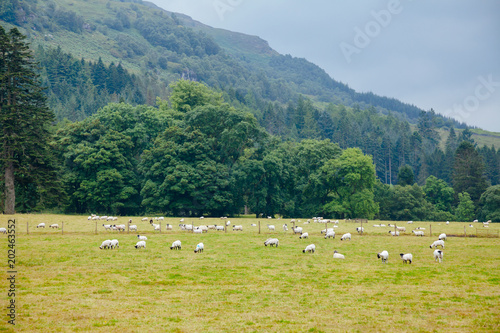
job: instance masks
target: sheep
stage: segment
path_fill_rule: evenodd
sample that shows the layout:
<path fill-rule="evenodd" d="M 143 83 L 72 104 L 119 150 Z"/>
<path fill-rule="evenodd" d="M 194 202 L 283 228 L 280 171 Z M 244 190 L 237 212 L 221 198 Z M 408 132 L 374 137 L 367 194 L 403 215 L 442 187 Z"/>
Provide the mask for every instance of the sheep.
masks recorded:
<path fill-rule="evenodd" d="M 111 239 L 110 248 L 113 249 L 119 247 L 119 241 L 117 239 L 113 239 L 112 241 Z"/>
<path fill-rule="evenodd" d="M 193 231 L 193 233 L 198 234 L 202 234 L 202 230 L 198 228 L 195 228 Z"/>
<path fill-rule="evenodd" d="M 7 233 L 7 229 L 5 228 L 0 228 L 0 233 L 2 233 L 6 234 Z"/>
<path fill-rule="evenodd" d="M 381 258 L 383 263 L 387 263 L 388 257 L 389 257 L 389 253 L 388 252 L 384 250 L 385 251 L 381 251 L 383 252 L 377 254 L 377 258 Z"/>
<path fill-rule="evenodd" d="M 230 226 L 231 222 L 231 221 L 228 220 L 226 223 L 226 226 Z"/>
<path fill-rule="evenodd" d="M 441 233 L 443 234 L 440 234 L 438 238 L 439 240 L 443 240 L 446 241 L 447 239 L 447 237 L 445 233 Z"/>
<path fill-rule="evenodd" d="M 166 224 L 166 225 L 165 229 L 168 230 L 173 230 L 173 226 L 169 224 Z"/>
<path fill-rule="evenodd" d="M 251 227 L 256 227 L 258 225 L 254 224 L 251 224 Z"/>
<path fill-rule="evenodd" d="M 437 248 L 438 246 L 442 246 L 443 250 L 444 248 L 444 241 L 442 240 L 438 240 L 434 242 L 430 245 L 430 248 L 436 247 Z"/>
<path fill-rule="evenodd" d="M 328 228 L 326 229 L 321 230 L 321 234 L 326 233 L 333 231 L 335 230 L 332 228 Z"/>
<path fill-rule="evenodd" d="M 100 220 L 107 220 L 108 216 L 102 216 L 101 215 Z"/>
<path fill-rule="evenodd" d="M 349 233 L 347 233 L 343 235 L 340 240 L 343 241 L 343 240 L 347 240 L 347 239 L 351 240 L 351 234 Z"/>
<path fill-rule="evenodd" d="M 345 256 L 342 254 L 341 254 L 337 252 L 339 251 L 335 250 L 333 256 L 333 258 L 338 259 L 345 259 Z"/>
<path fill-rule="evenodd" d="M 209 230 L 216 230 L 216 225 L 208 225 L 207 228 Z"/>
<path fill-rule="evenodd" d="M 147 217 L 145 217 L 140 220 L 142 221 L 147 221 L 150 219 Z M 151 222 L 153 220 L 150 220 L 150 224 Z"/>
<path fill-rule="evenodd" d="M 419 227 L 415 228 L 415 230 L 425 230 L 425 228 L 423 227 Z"/>
<path fill-rule="evenodd" d="M 45 228 L 45 223 L 39 223 L 37 226 L 37 228 Z"/>
<path fill-rule="evenodd" d="M 203 252 L 204 248 L 204 244 L 203 243 L 199 243 L 194 250 L 194 254 L 195 253 Z"/>
<path fill-rule="evenodd" d="M 122 224 L 120 225 L 115 225 L 113 226 L 117 229 L 115 230 L 121 231 L 125 231 L 126 227 L 126 226 Z"/>
<path fill-rule="evenodd" d="M 161 228 L 159 224 L 151 223 L 151 224 L 153 227 L 155 231 L 160 231 L 160 227 Z"/>
<path fill-rule="evenodd" d="M 103 241 L 101 245 L 98 247 L 101 249 L 109 249 L 111 244 L 111 240 L 107 240 Z"/>
<path fill-rule="evenodd" d="M 450 222 L 448 221 L 447 220 L 446 225 L 449 225 Z"/>
<path fill-rule="evenodd" d="M 130 225 L 129 227 L 129 231 L 137 231 L 138 229 L 137 230 L 137 225 Z"/>
<path fill-rule="evenodd" d="M 233 231 L 243 231 L 243 229 L 242 225 L 233 225 Z"/>
<path fill-rule="evenodd" d="M 217 226 L 216 224 L 216 231 L 224 231 L 225 229 L 225 227 L 223 226 Z"/>
<path fill-rule="evenodd" d="M 417 230 L 419 231 L 413 230 L 412 232 L 417 236 L 422 236 L 423 238 L 424 234 L 424 231 Z"/>
<path fill-rule="evenodd" d="M 302 233 L 299 237 L 299 239 L 304 239 L 309 237 L 308 233 L 306 232 L 304 233 Z"/>
<path fill-rule="evenodd" d="M 198 229 L 202 231 L 200 232 L 204 232 L 207 233 L 208 231 L 208 226 L 204 225 L 201 225 L 197 227 L 194 229 Z"/>
<path fill-rule="evenodd" d="M 177 240 L 173 242 L 171 248 L 170 246 L 171 251 L 173 249 L 180 250 L 181 248 L 181 241 L 179 240 Z"/>
<path fill-rule="evenodd" d="M 439 261 L 437 262 L 442 263 L 443 259 L 443 254 L 445 253 L 441 250 L 436 249 L 433 254 L 434 254 L 435 261 Z"/>
<path fill-rule="evenodd" d="M 410 265 L 412 262 L 412 254 L 410 253 L 406 254 L 402 253 L 400 253 L 401 258 L 403 261 L 403 263 L 405 263 L 409 262 Z"/>
<path fill-rule="evenodd" d="M 331 238 L 335 238 L 335 233 L 332 229 L 332 231 L 328 231 L 325 236 L 325 240 L 327 238 L 333 237 Z"/>
<path fill-rule="evenodd" d="M 407 224 L 412 224 L 414 222 L 412 221 L 408 221 Z"/>
<path fill-rule="evenodd" d="M 399 236 L 399 231 L 389 231 L 389 233 L 393 236 Z"/>
<path fill-rule="evenodd" d="M 267 227 L 268 226 L 269 231 L 275 231 L 275 226 L 273 225 L 269 225 L 268 223 Z"/>
<path fill-rule="evenodd" d="M 283 227 L 283 229 L 285 232 L 289 230 L 288 229 L 287 224 L 284 224 Z"/>
<path fill-rule="evenodd" d="M 55 229 L 58 229 L 59 227 L 59 225 L 57 224 L 52 224 L 48 227 Z"/>
<path fill-rule="evenodd" d="M 303 232 L 303 228 L 301 227 L 292 227 L 292 229 L 295 234 L 299 233 L 302 234 Z"/>
<path fill-rule="evenodd" d="M 147 237 L 142 235 L 137 235 L 138 239 L 141 240 L 145 240 L 143 241 L 147 240 Z"/>
<path fill-rule="evenodd" d="M 313 244 L 311 244 L 307 246 L 303 251 L 303 253 L 310 252 L 314 253 L 315 251 L 315 245 Z"/>
<path fill-rule="evenodd" d="M 363 233 L 364 231 L 364 227 L 357 227 L 356 230 L 358 233 Z"/>
<path fill-rule="evenodd" d="M 107 225 L 103 224 L 102 226 L 106 229 L 104 230 L 112 230 L 112 225 L 106 224 Z"/>
<path fill-rule="evenodd" d="M 135 246 L 136 249 L 142 248 L 146 248 L 146 242 L 144 240 L 140 240 L 142 241 L 137 242 Z"/>
<path fill-rule="evenodd" d="M 404 227 L 397 227 L 396 225 L 396 230 L 402 232 L 406 232 L 406 228 Z"/>
<path fill-rule="evenodd" d="M 274 244 L 277 248 L 279 245 L 279 240 L 276 238 L 270 238 L 268 239 L 264 242 L 265 247 L 266 246 L 269 245 L 271 248 Z"/>

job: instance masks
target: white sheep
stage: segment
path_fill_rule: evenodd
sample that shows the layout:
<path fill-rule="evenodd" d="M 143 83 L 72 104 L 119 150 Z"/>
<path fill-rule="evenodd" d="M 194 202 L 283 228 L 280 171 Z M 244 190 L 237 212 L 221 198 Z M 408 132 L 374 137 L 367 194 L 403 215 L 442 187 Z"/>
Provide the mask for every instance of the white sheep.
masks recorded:
<path fill-rule="evenodd" d="M 306 232 L 304 233 L 302 233 L 299 237 L 299 239 L 304 239 L 309 237 L 308 233 Z"/>
<path fill-rule="evenodd" d="M 358 233 L 363 233 L 364 231 L 364 227 L 357 227 L 356 230 Z"/>
<path fill-rule="evenodd" d="M 147 221 L 150 219 L 147 217 L 145 217 L 140 220 L 142 221 Z M 152 221 L 152 220 L 151 219 L 151 221 Z"/>
<path fill-rule="evenodd" d="M 106 224 L 107 225 L 103 224 L 102 226 L 106 229 L 104 230 L 112 230 L 112 225 Z"/>
<path fill-rule="evenodd" d="M 343 235 L 340 240 L 342 241 L 345 240 L 351 240 L 351 234 L 349 233 L 347 233 Z"/>
<path fill-rule="evenodd" d="M 181 241 L 179 240 L 177 240 L 173 242 L 171 248 L 170 246 L 171 251 L 173 249 L 180 250 L 181 248 Z"/>
<path fill-rule="evenodd" d="M 103 241 L 99 248 L 102 249 L 109 249 L 111 244 L 111 240 L 106 240 L 104 241 Z"/>
<path fill-rule="evenodd" d="M 377 258 L 381 258 L 383 263 L 387 263 L 388 257 L 389 257 L 389 253 L 388 252 L 384 250 L 385 251 L 381 251 L 383 252 L 377 254 Z"/>
<path fill-rule="evenodd" d="M 303 253 L 310 252 L 314 253 L 315 251 L 315 245 L 313 244 L 311 244 L 307 246 L 303 251 Z"/>
<path fill-rule="evenodd" d="M 417 236 L 422 236 L 423 238 L 424 234 L 425 236 L 424 231 L 416 230 L 411 231 Z"/>
<path fill-rule="evenodd" d="M 193 231 L 193 233 L 198 234 L 202 234 L 202 230 L 198 228 L 195 228 Z"/>
<path fill-rule="evenodd" d="M 45 228 L 45 223 L 39 223 L 37 226 L 37 228 Z"/>
<path fill-rule="evenodd" d="M 199 243 L 194 250 L 194 254 L 195 253 L 203 252 L 204 248 L 204 244 L 203 243 Z"/>
<path fill-rule="evenodd" d="M 151 223 L 151 224 L 153 227 L 155 231 L 160 231 L 160 224 Z"/>
<path fill-rule="evenodd" d="M 292 227 L 292 229 L 295 234 L 299 233 L 302 234 L 303 232 L 303 228 L 301 227 Z"/>
<path fill-rule="evenodd" d="M 233 231 L 243 231 L 243 229 L 242 225 L 233 225 Z"/>
<path fill-rule="evenodd" d="M 138 242 L 137 242 L 135 246 L 136 249 L 142 248 L 146 248 L 146 242 L 142 240 Z"/>
<path fill-rule="evenodd" d="M 216 231 L 224 231 L 225 229 L 225 227 L 223 226 L 217 226 L 216 224 Z"/>
<path fill-rule="evenodd" d="M 284 224 L 283 227 L 283 229 L 285 232 L 289 230 L 288 229 L 287 224 Z"/>
<path fill-rule="evenodd" d="M 399 231 L 389 231 L 389 233 L 393 236 L 399 236 Z"/>
<path fill-rule="evenodd" d="M 329 228 L 321 230 L 321 234 L 331 232 L 329 231 L 334 231 L 334 229 L 332 228 Z"/>
<path fill-rule="evenodd" d="M 57 224 L 52 224 L 48 227 L 55 229 L 58 229 L 59 227 L 59 225 Z"/>
<path fill-rule="evenodd" d="M 165 229 L 168 230 L 173 230 L 173 226 L 170 224 L 166 224 L 166 225 Z"/>
<path fill-rule="evenodd" d="M 402 232 L 406 232 L 406 228 L 404 227 L 397 227 L 396 225 L 396 230 Z"/>
<path fill-rule="evenodd" d="M 337 252 L 339 251 L 335 250 L 333 256 L 333 258 L 338 259 L 345 259 L 345 256 L 342 254 L 341 254 Z"/>
<path fill-rule="evenodd" d="M 269 231 L 275 231 L 275 226 L 273 225 L 269 225 L 268 223 L 267 227 L 268 226 Z"/>
<path fill-rule="evenodd" d="M 5 228 L 0 228 L 0 233 L 2 233 L 6 234 L 7 233 L 7 229 Z"/>
<path fill-rule="evenodd" d="M 279 240 L 276 238 L 271 238 L 267 239 L 264 243 L 265 246 L 269 245 L 271 248 L 273 245 L 277 247 L 279 246 Z"/>
<path fill-rule="evenodd" d="M 446 225 L 449 225 L 450 222 L 448 221 L 447 220 Z"/>
<path fill-rule="evenodd" d="M 401 258 L 403 261 L 403 263 L 407 263 L 411 264 L 412 262 L 412 254 L 410 253 L 406 254 L 402 253 L 400 253 Z"/>
<path fill-rule="evenodd" d="M 256 227 L 258 225 L 254 224 L 251 224 L 252 227 Z"/>
<path fill-rule="evenodd" d="M 408 221 L 407 224 L 412 224 L 414 222 L 412 221 Z"/>
<path fill-rule="evenodd" d="M 137 225 L 130 225 L 129 227 L 129 231 L 137 231 L 138 230 Z"/>
<path fill-rule="evenodd" d="M 434 254 L 435 261 L 439 261 L 437 262 L 442 263 L 443 259 L 443 254 L 445 253 L 441 250 L 436 249 L 433 254 Z"/>
<path fill-rule="evenodd" d="M 116 230 L 120 231 L 124 231 L 126 230 L 126 226 L 122 224 L 118 225 L 114 225 L 114 226 L 116 229 Z"/>
<path fill-rule="evenodd" d="M 430 248 L 441 246 L 444 250 L 444 241 L 442 240 L 438 240 L 434 242 L 430 245 Z"/>
<path fill-rule="evenodd" d="M 446 241 L 447 239 L 447 237 L 445 233 L 441 233 L 443 234 L 440 234 L 438 238 L 439 240 L 443 240 Z"/>
<path fill-rule="evenodd" d="M 113 239 L 112 241 L 111 239 L 110 248 L 113 249 L 119 247 L 119 241 L 117 239 Z"/>
<path fill-rule="evenodd" d="M 335 233 L 332 229 L 332 231 L 328 231 L 325 236 L 325 240 L 327 238 L 333 237 L 331 238 L 335 238 Z"/>
<path fill-rule="evenodd" d="M 137 235 L 138 239 L 141 240 L 145 240 L 143 241 L 147 240 L 147 237 L 142 235 Z"/>

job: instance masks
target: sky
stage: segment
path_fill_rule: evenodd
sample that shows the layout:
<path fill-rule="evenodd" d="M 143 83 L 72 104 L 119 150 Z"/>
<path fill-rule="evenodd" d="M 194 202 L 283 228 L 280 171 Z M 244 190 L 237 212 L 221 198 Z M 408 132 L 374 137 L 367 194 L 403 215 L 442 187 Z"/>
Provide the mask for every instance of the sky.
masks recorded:
<path fill-rule="evenodd" d="M 379 95 L 395 98 L 426 110 L 434 109 L 438 113 L 454 118 L 459 121 L 491 131 L 500 132 L 500 0 L 421 0 L 417 1 L 407 0 L 233 0 L 149 0 L 165 10 L 186 14 L 196 20 L 210 26 L 257 36 L 269 42 L 270 46 L 280 53 L 307 59 L 322 68 L 334 79 L 344 83 L 359 92 L 372 92 Z"/>

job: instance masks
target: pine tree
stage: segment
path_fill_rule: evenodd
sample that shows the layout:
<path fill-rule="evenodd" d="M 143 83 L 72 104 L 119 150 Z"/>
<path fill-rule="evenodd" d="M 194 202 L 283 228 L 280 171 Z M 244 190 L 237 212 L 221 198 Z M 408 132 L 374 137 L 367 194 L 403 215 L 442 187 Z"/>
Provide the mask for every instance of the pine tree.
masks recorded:
<path fill-rule="evenodd" d="M 24 41 L 25 37 L 15 28 L 11 29 L 8 34 L 0 25 L 0 160 L 5 184 L 4 195 L 4 214 L 15 214 L 16 194 L 16 173 L 20 175 L 25 179 L 29 178 L 37 185 L 44 181 L 51 182 L 53 175 L 51 171 L 48 144 L 49 135 L 48 126 L 54 118 L 53 114 L 45 105 L 45 97 L 40 86 L 38 76 L 35 72 L 36 65 L 32 60 L 32 55 L 28 46 Z"/>

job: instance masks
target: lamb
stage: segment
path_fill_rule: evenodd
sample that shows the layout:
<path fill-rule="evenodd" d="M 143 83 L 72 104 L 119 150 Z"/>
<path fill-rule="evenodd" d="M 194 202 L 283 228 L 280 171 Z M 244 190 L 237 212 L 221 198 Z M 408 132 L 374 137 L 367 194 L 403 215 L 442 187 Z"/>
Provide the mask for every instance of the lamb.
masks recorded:
<path fill-rule="evenodd" d="M 199 243 L 194 250 L 194 254 L 195 253 L 203 252 L 204 248 L 204 244 L 203 243 Z"/>
<path fill-rule="evenodd" d="M 444 241 L 442 240 L 438 240 L 434 242 L 430 245 L 430 248 L 436 247 L 437 248 L 438 246 L 442 246 L 443 250 L 444 248 Z"/>
<path fill-rule="evenodd" d="M 103 224 L 102 226 L 106 229 L 104 230 L 112 230 L 112 225 L 106 224 L 107 225 Z"/>
<path fill-rule="evenodd" d="M 448 221 L 447 220 L 446 225 L 449 225 L 450 222 Z"/>
<path fill-rule="evenodd" d="M 267 227 L 268 226 L 269 231 L 275 231 L 275 226 L 273 225 L 269 225 L 268 223 Z"/>
<path fill-rule="evenodd" d="M 55 229 L 58 229 L 59 227 L 59 225 L 57 224 L 52 224 L 48 227 Z"/>
<path fill-rule="evenodd" d="M 399 231 L 389 231 L 389 233 L 393 236 L 399 236 Z"/>
<path fill-rule="evenodd" d="M 151 223 L 151 224 L 154 228 L 155 231 L 160 231 L 160 225 L 159 224 Z"/>
<path fill-rule="evenodd" d="M 147 237 L 142 235 L 137 235 L 138 239 L 141 240 L 145 240 L 143 241 L 147 240 Z"/>
<path fill-rule="evenodd" d="M 119 241 L 117 239 L 113 239 L 112 241 L 111 239 L 110 248 L 113 249 L 119 247 Z"/>
<path fill-rule="evenodd" d="M 327 238 L 333 237 L 331 238 L 335 238 L 335 233 L 332 229 L 332 231 L 328 231 L 325 236 L 325 240 Z"/>
<path fill-rule="evenodd" d="M 338 259 L 345 259 L 345 256 L 342 254 L 341 254 L 337 252 L 339 251 L 335 250 L 333 256 L 333 258 Z"/>
<path fill-rule="evenodd" d="M 39 223 L 37 226 L 37 228 L 45 228 L 45 223 Z"/>
<path fill-rule="evenodd" d="M 295 234 L 299 233 L 302 234 L 303 232 L 303 228 L 301 227 L 292 227 L 292 229 Z"/>
<path fill-rule="evenodd" d="M 389 257 L 389 253 L 388 252 L 384 250 L 385 251 L 381 251 L 383 252 L 377 254 L 377 258 L 381 258 L 383 263 L 387 263 L 388 257 Z"/>
<path fill-rule="evenodd" d="M 443 234 L 440 234 L 438 238 L 439 240 L 443 240 L 446 241 L 447 239 L 447 237 L 445 233 L 441 233 Z"/>
<path fill-rule="evenodd" d="M 276 238 L 270 238 L 268 239 L 264 242 L 265 247 L 266 246 L 269 245 L 271 248 L 274 244 L 277 248 L 279 245 L 279 240 Z"/>
<path fill-rule="evenodd" d="M 358 233 L 363 233 L 364 231 L 364 227 L 357 227 L 356 230 Z"/>
<path fill-rule="evenodd" d="M 111 240 L 107 240 L 103 241 L 101 245 L 98 247 L 101 249 L 109 249 L 111 245 Z"/>
<path fill-rule="evenodd" d="M 120 225 L 114 225 L 115 228 L 119 231 L 125 231 L 126 227 L 126 226 L 122 224 Z"/>
<path fill-rule="evenodd" d="M 347 233 L 343 235 L 340 240 L 343 241 L 343 240 L 347 240 L 347 239 L 351 240 L 351 234 L 349 233 Z"/>
<path fill-rule="evenodd" d="M 142 248 L 146 248 L 146 242 L 144 240 L 140 240 L 142 241 L 137 242 L 135 246 L 136 249 Z"/>
<path fill-rule="evenodd" d="M 289 230 L 288 229 L 287 224 L 284 224 L 283 227 L 283 229 L 285 232 Z"/>
<path fill-rule="evenodd" d="M 177 240 L 173 242 L 171 248 L 170 246 L 171 251 L 173 249 L 180 250 L 181 248 L 181 241 L 179 240 Z"/>
<path fill-rule="evenodd" d="M 403 263 L 405 263 L 409 262 L 410 265 L 412 262 L 412 254 L 410 253 L 406 254 L 400 253 L 401 258 L 403 261 Z"/>
<path fill-rule="evenodd" d="M 445 253 L 441 250 L 436 249 L 433 254 L 434 254 L 435 261 L 439 261 L 437 262 L 442 263 L 443 259 L 443 254 Z"/>
<path fill-rule="evenodd" d="M 0 228 L 0 233 L 2 233 L 6 234 L 7 233 L 7 229 L 5 228 Z"/>
<path fill-rule="evenodd" d="M 423 238 L 424 234 L 424 231 L 416 230 L 411 231 L 417 236 L 422 236 Z"/>
<path fill-rule="evenodd" d="M 304 233 L 302 233 L 299 237 L 299 239 L 304 239 L 309 237 L 308 233 L 306 232 Z"/>
<path fill-rule="evenodd" d="M 130 225 L 129 228 L 130 231 L 137 231 L 137 225 Z"/>
<path fill-rule="evenodd" d="M 173 230 L 173 226 L 169 224 L 167 224 L 165 228 L 167 230 Z"/>
<path fill-rule="evenodd" d="M 242 225 L 233 225 L 233 231 L 243 231 L 243 229 Z"/>
<path fill-rule="evenodd" d="M 303 253 L 310 252 L 314 253 L 315 251 L 315 245 L 313 244 L 311 244 L 307 246 L 303 251 Z"/>

